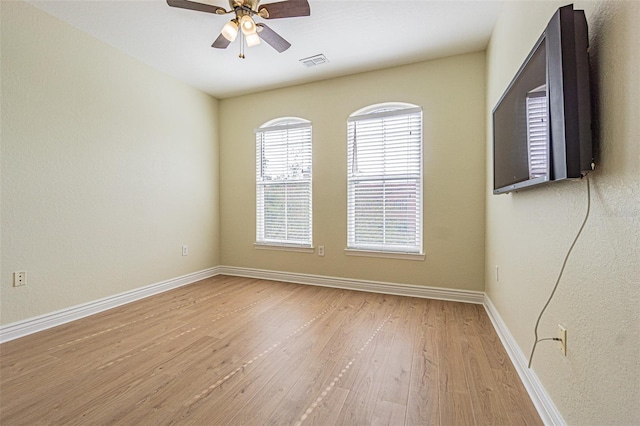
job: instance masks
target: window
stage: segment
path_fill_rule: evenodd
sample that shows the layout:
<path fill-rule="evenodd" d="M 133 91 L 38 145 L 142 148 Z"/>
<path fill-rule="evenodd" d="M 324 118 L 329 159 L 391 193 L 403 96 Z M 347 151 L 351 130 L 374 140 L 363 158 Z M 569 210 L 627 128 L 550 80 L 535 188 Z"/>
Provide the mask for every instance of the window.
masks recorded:
<path fill-rule="evenodd" d="M 422 109 L 416 105 L 393 103 L 372 106 L 352 114 L 348 120 L 348 235 L 347 252 L 358 251 L 422 254 Z"/>
<path fill-rule="evenodd" d="M 282 118 L 268 122 L 256 130 L 256 147 L 257 245 L 267 245 L 310 248 L 312 244 L 312 152 L 311 122 L 298 118 Z"/>

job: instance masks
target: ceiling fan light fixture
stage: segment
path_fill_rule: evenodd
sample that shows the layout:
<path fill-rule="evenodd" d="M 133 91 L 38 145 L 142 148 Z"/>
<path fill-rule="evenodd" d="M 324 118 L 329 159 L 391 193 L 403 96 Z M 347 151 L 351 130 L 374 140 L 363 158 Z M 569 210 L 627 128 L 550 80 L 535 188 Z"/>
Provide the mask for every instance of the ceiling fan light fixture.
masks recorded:
<path fill-rule="evenodd" d="M 166 0 L 167 4 L 172 7 L 220 15 L 232 14 L 236 15 L 224 25 L 211 47 L 218 49 L 225 49 L 240 36 L 240 57 L 244 59 L 244 51 L 245 45 L 242 39 L 246 39 L 246 45 L 250 47 L 258 45 L 263 41 L 280 53 L 290 48 L 291 44 L 275 31 L 263 23 L 256 23 L 252 17 L 256 16 L 263 19 L 271 19 L 310 16 L 310 7 L 307 0 L 276 0 L 260 7 L 260 0 L 229 0 L 229 11 L 224 8 L 208 4 L 200 0 Z"/>
<path fill-rule="evenodd" d="M 238 32 L 238 26 L 237 21 L 233 20 L 226 23 L 222 29 L 221 33 L 228 41 L 232 42 L 236 39 Z"/>
<path fill-rule="evenodd" d="M 260 38 L 255 31 L 253 34 L 250 34 L 245 36 L 246 42 L 248 47 L 252 47 L 257 45 L 260 44 Z"/>
<path fill-rule="evenodd" d="M 251 16 L 247 15 L 243 15 L 240 19 L 240 24 L 242 31 L 245 35 L 246 36 L 248 36 L 252 34 L 256 34 L 256 25 Z"/>

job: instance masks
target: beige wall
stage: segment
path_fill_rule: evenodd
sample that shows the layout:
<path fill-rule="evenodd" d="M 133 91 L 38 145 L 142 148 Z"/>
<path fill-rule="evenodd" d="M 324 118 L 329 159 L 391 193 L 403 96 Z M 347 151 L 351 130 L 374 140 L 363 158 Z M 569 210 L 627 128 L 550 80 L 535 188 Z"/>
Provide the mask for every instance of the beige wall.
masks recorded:
<path fill-rule="evenodd" d="M 2 128 L 1 197 L 1 324 L 6 324 L 219 265 L 217 100 L 154 70 L 23 2 L 1 2 L 1 124 Z M 12 288 L 12 272 L 27 270 L 27 287 Z M 181 244 L 189 244 L 189 256 L 181 257 Z"/>
<path fill-rule="evenodd" d="M 484 207 L 485 61 L 482 52 L 367 73 L 235 98 L 221 101 L 221 132 L 220 137 L 221 167 L 221 261 L 223 265 L 329 276 L 483 291 L 484 261 Z M 427 260 L 421 261 L 368 258 L 345 255 L 346 241 L 346 120 L 350 114 L 365 106 L 388 101 L 407 102 L 422 106 L 424 111 L 424 246 Z M 313 126 L 313 241 L 315 246 L 324 245 L 327 255 L 255 250 L 255 138 L 253 130 L 268 120 L 283 116 L 297 116 L 311 121 Z"/>
<path fill-rule="evenodd" d="M 555 342 L 540 342 L 534 359 L 533 368 L 566 421 L 578 425 L 638 425 L 640 421 L 640 165 L 640 2 L 609 1 L 605 2 L 576 2 L 576 8 L 585 9 L 590 30 L 592 76 L 596 102 L 595 125 L 599 148 L 597 171 L 591 175 L 592 203 L 590 219 L 572 254 L 557 292 L 541 323 L 541 337 L 554 337 L 559 323 L 568 329 L 568 357 L 561 356 Z M 565 182 L 508 195 L 491 196 L 491 119 L 487 113 L 487 197 L 486 290 L 524 353 L 528 356 L 532 346 L 535 320 L 553 286 L 565 255 L 579 227 L 586 208 L 586 186 L 584 181 Z M 487 54 L 487 108 L 490 112 L 556 9 L 566 2 L 507 2 L 496 27 Z M 495 282 L 495 265 L 500 266 L 500 281 Z"/>

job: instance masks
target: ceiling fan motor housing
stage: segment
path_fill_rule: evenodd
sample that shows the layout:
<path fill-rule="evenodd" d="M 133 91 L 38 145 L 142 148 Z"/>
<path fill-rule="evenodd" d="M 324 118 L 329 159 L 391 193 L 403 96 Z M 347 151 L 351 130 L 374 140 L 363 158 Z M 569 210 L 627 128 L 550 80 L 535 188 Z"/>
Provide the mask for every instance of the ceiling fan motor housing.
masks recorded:
<path fill-rule="evenodd" d="M 229 4 L 231 9 L 243 8 L 247 8 L 255 12 L 257 12 L 257 8 L 260 1 L 261 0 L 229 0 Z"/>

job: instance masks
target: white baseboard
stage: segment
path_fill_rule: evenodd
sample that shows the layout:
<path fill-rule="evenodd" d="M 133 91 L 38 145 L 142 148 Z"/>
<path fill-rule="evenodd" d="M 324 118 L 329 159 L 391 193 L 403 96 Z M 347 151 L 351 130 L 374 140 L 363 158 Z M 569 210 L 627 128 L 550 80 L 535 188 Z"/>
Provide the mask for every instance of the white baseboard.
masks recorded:
<path fill-rule="evenodd" d="M 484 306 L 505 349 L 517 371 L 525 388 L 545 425 L 564 426 L 566 423 L 535 373 L 528 366 L 528 360 L 511 334 L 489 297 L 485 293 L 484 302 Z"/>
<path fill-rule="evenodd" d="M 534 372 L 527 367 L 527 359 L 513 337 L 490 299 L 484 292 L 400 284 L 344 278 L 226 266 L 218 266 L 161 282 L 91 302 L 3 326 L 0 326 L 0 343 L 8 341 L 60 325 L 163 292 L 219 275 L 227 275 L 337 288 L 360 291 L 470 303 L 483 305 L 504 347 L 545 425 L 563 426 L 567 425 Z"/>
<path fill-rule="evenodd" d="M 87 303 L 75 306 L 18 322 L 0 326 L 0 343 L 8 341 L 41 331 L 79 319 L 138 300 L 218 275 L 218 267 L 214 267 L 136 289 Z"/>
<path fill-rule="evenodd" d="M 480 304 L 484 302 L 484 292 L 453 289 L 401 284 L 354 279 L 285 272 L 226 266 L 220 266 L 219 273 L 223 275 L 228 275 L 287 282 L 362 291 L 425 298 Z"/>
<path fill-rule="evenodd" d="M 371 292 L 481 304 L 484 296 L 482 292 L 398 284 L 302 274 L 233 267 L 218 266 L 161 282 L 112 296 L 10 324 L 0 326 L 0 343 L 16 339 L 79 319 L 141 299 L 221 274 L 329 287 Z"/>

